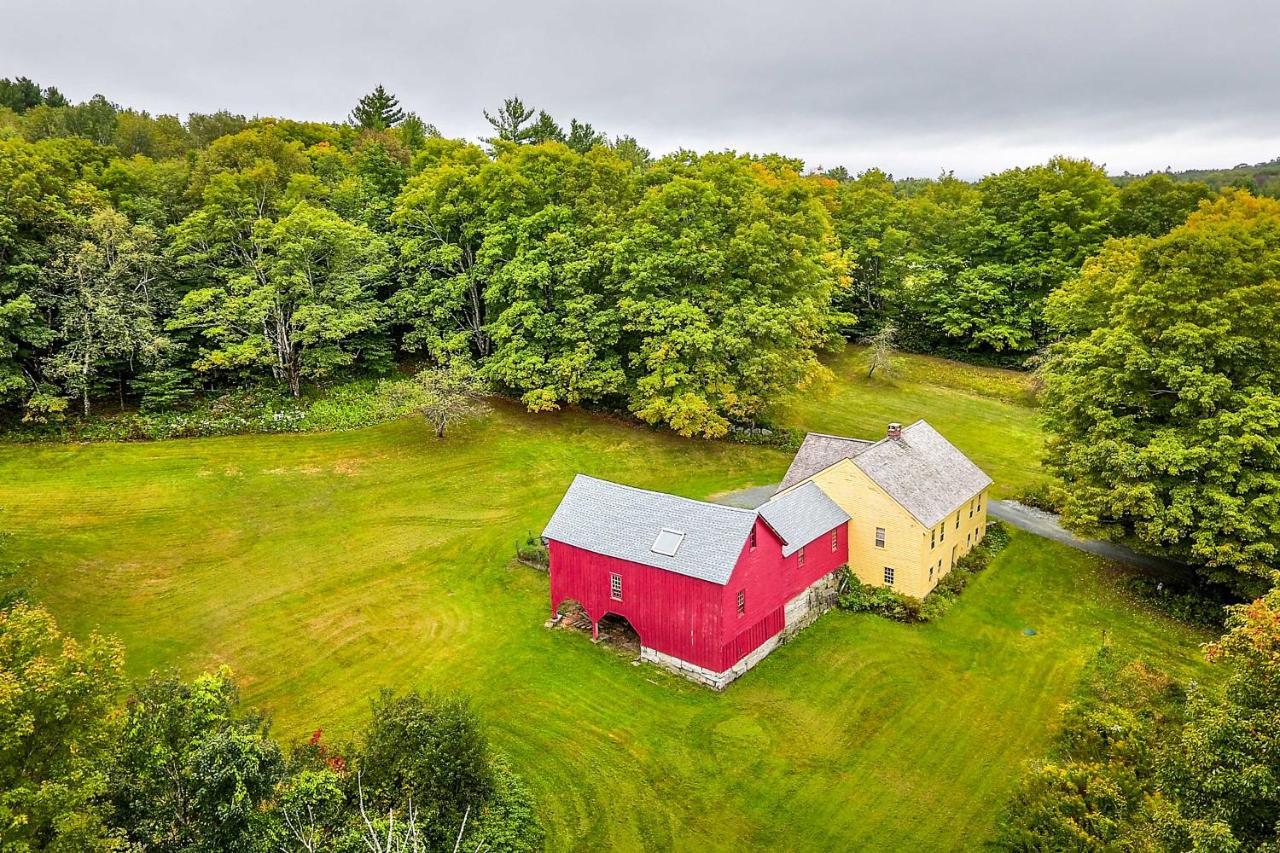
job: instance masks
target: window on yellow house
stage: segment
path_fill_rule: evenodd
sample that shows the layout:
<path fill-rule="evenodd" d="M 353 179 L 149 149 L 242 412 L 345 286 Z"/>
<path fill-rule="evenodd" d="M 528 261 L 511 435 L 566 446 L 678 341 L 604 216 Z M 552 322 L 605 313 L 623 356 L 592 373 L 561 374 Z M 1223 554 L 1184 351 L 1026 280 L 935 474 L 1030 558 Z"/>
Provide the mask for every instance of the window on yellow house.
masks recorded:
<path fill-rule="evenodd" d="M 955 527 L 958 531 L 960 524 L 960 512 L 958 511 L 956 515 L 955 523 Z"/>
<path fill-rule="evenodd" d="M 885 585 L 892 586 L 894 582 L 894 569 L 891 567 L 884 567 L 884 581 Z"/>
<path fill-rule="evenodd" d="M 885 528 L 877 527 L 875 530 L 875 546 L 881 548 L 885 547 L 886 535 Z"/>
<path fill-rule="evenodd" d="M 932 548 L 936 547 L 936 543 L 937 531 L 935 530 L 931 530 L 931 543 L 930 547 Z"/>

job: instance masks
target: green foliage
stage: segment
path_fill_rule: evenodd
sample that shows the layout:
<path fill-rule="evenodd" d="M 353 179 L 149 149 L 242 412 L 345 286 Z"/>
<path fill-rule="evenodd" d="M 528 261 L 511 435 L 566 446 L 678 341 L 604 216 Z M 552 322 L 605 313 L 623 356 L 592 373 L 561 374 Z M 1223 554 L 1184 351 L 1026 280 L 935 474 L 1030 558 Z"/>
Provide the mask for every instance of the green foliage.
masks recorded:
<path fill-rule="evenodd" d="M 400 123 L 405 117 L 404 111 L 399 108 L 398 99 L 386 91 L 380 83 L 372 92 L 360 98 L 350 115 L 349 122 L 358 128 L 380 130 L 390 128 Z"/>
<path fill-rule="evenodd" d="M 1157 750 L 1160 740 L 1175 733 L 1184 716 L 1185 697 L 1180 687 L 1163 673 L 1138 660 L 1128 659 L 1104 644 L 1087 667 L 1074 698 L 1064 707 L 1052 757 L 1033 767 L 1023 779 L 1000 821 L 997 847 L 1012 850 L 1041 850 L 1174 849 L 1160 844 L 1142 844 L 1146 820 L 1140 815 L 1154 804 L 1150 797 L 1158 767 Z"/>
<path fill-rule="evenodd" d="M 1224 625 L 1227 606 L 1235 600 L 1226 589 L 1203 582 L 1180 583 L 1173 580 L 1135 574 L 1127 578 L 1122 585 L 1132 594 L 1173 617 L 1187 623 L 1213 629 L 1221 629 Z"/>
<path fill-rule="evenodd" d="M 1227 670 L 1223 689 L 1194 684 L 1188 692 L 1167 676 L 1137 661 L 1125 663 L 1104 646 L 1076 699 L 1066 707 L 1053 757 L 1033 770 L 1022 783 L 1001 824 L 1000 845 L 1007 849 L 1275 850 L 1280 812 L 1280 738 L 1273 723 L 1280 708 L 1280 591 L 1273 590 L 1250 604 L 1232 607 L 1224 638 L 1208 647 L 1208 658 Z"/>
<path fill-rule="evenodd" d="M 261 828 L 263 809 L 283 771 L 283 758 L 261 718 L 238 708 L 238 693 L 226 669 L 188 683 L 173 675 L 150 677 L 129 700 L 112 773 L 111 796 L 119 823 L 126 828 L 131 840 L 155 850 L 231 851 L 252 850 Z"/>
<path fill-rule="evenodd" d="M 112 829 L 104 795 L 108 790 L 108 761 L 120 729 L 111 712 L 122 684 L 123 658 L 120 646 L 95 634 L 82 644 L 62 635 L 51 615 L 43 609 L 19 602 L 0 612 L 0 845 L 7 851 L 107 851 L 123 849 L 119 833 Z"/>
<path fill-rule="evenodd" d="M 517 544 L 516 551 L 517 560 L 533 567 L 545 570 L 549 569 L 549 554 L 547 545 L 543 542 L 541 536 L 530 532 L 523 541 Z"/>
<path fill-rule="evenodd" d="M 1050 350 L 1042 371 L 1050 469 L 1073 486 L 1064 492 L 1063 521 L 1082 532 L 1124 539 L 1208 568 L 1220 580 L 1238 573 L 1269 578 L 1280 550 L 1280 430 L 1280 340 L 1274 332 L 1280 322 L 1280 203 L 1238 193 L 1204 206 L 1168 236 L 1114 241 L 1049 302 L 1048 317 L 1064 335 Z"/>
<path fill-rule="evenodd" d="M 1117 196 L 1117 210 L 1113 223 L 1113 233 L 1118 237 L 1139 236 L 1160 237 L 1182 224 L 1199 203 L 1212 197 L 1212 192 L 1206 184 L 1195 182 L 1176 182 L 1166 174 L 1154 174 L 1123 185 Z"/>
<path fill-rule="evenodd" d="M 392 811 L 405 816 L 411 803 L 419 816 L 423 833 L 432 849 L 442 848 L 454 838 L 468 808 L 479 810 L 490 799 L 496 786 L 487 743 L 468 701 L 457 696 L 442 696 L 412 692 L 398 696 L 386 690 L 373 702 L 371 722 L 366 730 L 356 758 L 360 790 L 367 808 L 380 814 Z"/>

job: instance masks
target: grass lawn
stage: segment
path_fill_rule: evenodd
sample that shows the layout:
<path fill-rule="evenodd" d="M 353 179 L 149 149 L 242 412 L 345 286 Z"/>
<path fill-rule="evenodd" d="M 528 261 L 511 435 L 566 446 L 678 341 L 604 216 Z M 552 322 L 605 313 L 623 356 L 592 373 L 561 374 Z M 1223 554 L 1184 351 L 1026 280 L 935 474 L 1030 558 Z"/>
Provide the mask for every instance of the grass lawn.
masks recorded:
<path fill-rule="evenodd" d="M 1020 535 L 940 623 L 907 627 L 867 615 L 829 614 L 720 695 L 647 666 L 636 666 L 580 636 L 546 629 L 547 576 L 508 563 L 518 537 L 542 525 L 577 470 L 696 497 L 779 479 L 789 460 L 780 451 L 687 440 L 580 413 L 532 416 L 508 406 L 442 443 L 414 420 L 342 434 L 256 436 L 140 444 L 0 447 L 0 524 L 11 531 L 26 585 L 77 635 L 98 628 L 123 638 L 132 675 L 175 665 L 189 673 L 226 662 L 237 672 L 247 701 L 267 708 L 286 739 L 323 727 L 338 740 L 364 721 L 369 696 L 383 686 L 466 690 L 539 799 L 552 848 L 881 848 L 958 849 L 981 843 L 1024 761 L 1044 752 L 1060 704 L 1104 634 L 1183 674 L 1200 668 L 1197 644 L 1207 638 L 1120 596 L 1105 568 L 1092 557 Z M 1030 409 L 978 393 L 945 390 L 905 377 L 897 387 L 861 382 L 801 411 L 807 425 L 861 436 L 924 413 L 1000 479 L 1019 476 L 1017 457 L 1035 452 Z"/>
<path fill-rule="evenodd" d="M 1023 372 L 972 366 L 929 356 L 898 354 L 893 377 L 866 377 L 865 347 L 849 347 L 827 361 L 837 380 L 800 397 L 785 410 L 784 421 L 811 431 L 873 439 L 882 437 L 888 422 L 897 421 L 905 425 L 923 417 L 974 460 L 996 481 L 992 491 L 995 498 L 1015 497 L 1027 487 L 1046 479 L 1039 466 L 1043 440 L 1032 396 L 1031 377 Z"/>

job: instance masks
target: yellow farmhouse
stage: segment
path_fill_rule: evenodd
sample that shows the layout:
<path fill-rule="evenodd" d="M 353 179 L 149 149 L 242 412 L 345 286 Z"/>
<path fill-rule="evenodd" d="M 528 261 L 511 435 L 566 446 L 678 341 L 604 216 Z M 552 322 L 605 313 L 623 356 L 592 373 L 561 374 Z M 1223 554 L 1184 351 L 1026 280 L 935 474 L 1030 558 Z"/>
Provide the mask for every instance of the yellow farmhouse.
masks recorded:
<path fill-rule="evenodd" d="M 808 433 L 779 488 L 779 495 L 811 480 L 849 515 L 849 567 L 863 583 L 887 586 L 907 595 L 923 598 L 965 553 L 981 540 L 986 530 L 987 491 L 993 480 L 922 419 L 906 427 L 890 423 L 886 437 L 875 442 L 815 433 Z"/>

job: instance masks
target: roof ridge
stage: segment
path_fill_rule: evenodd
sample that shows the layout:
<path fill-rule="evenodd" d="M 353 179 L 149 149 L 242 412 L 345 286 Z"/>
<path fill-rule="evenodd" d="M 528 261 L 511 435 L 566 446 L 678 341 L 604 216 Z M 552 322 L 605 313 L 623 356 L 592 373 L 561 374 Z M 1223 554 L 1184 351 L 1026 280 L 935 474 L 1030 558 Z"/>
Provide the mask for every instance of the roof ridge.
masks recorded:
<path fill-rule="evenodd" d="M 872 441 L 868 439 L 864 439 L 827 433 L 808 431 L 805 436 L 815 436 L 838 439 L 846 441 L 851 441 L 863 443 L 872 443 Z"/>
<path fill-rule="evenodd" d="M 593 476 L 580 472 L 575 475 L 575 479 L 582 478 L 639 493 L 674 499 L 722 510 L 754 515 L 758 514 L 756 510 L 730 506 L 709 501 L 705 501 L 665 492 L 633 486 Z"/>

